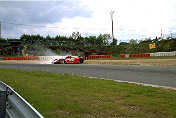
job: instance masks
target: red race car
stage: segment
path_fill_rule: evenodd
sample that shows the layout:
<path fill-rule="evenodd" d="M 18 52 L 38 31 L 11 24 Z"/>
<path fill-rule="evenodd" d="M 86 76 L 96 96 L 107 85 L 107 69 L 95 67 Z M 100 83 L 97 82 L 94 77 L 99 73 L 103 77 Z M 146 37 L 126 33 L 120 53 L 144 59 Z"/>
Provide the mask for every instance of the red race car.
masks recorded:
<path fill-rule="evenodd" d="M 79 56 L 68 56 L 64 58 L 55 59 L 51 62 L 54 64 L 79 64 L 84 62 L 84 58 Z"/>

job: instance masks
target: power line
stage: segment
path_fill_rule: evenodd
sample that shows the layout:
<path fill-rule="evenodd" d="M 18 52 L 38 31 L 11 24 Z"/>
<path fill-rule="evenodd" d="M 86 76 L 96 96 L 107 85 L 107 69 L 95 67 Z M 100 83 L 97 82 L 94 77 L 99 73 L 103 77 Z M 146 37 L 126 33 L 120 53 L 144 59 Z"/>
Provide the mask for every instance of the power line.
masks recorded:
<path fill-rule="evenodd" d="M 43 28 L 41 27 L 52 28 L 60 28 L 58 27 L 48 27 L 40 25 L 41 26 L 37 25 L 33 25 L 25 24 L 18 23 L 6 22 L 3 21 L 2 23 L 14 25 L 19 25 L 24 26 L 35 27 L 39 27 Z"/>
<path fill-rule="evenodd" d="M 67 27 L 63 27 L 51 26 L 39 25 L 25 24 L 19 23 L 7 22 L 1 21 L 1 25 L 3 22 L 4 24 L 15 25 L 30 27 L 41 28 L 48 28 L 57 29 L 61 29 L 65 30 L 69 29 L 82 30 L 80 29 L 89 30 L 112 30 L 109 28 L 85 28 L 81 27 L 83 28 L 77 27 L 78 28 L 74 27 L 76 28 Z M 119 31 L 123 31 L 136 32 L 143 32 L 150 31 L 152 30 L 143 29 L 139 30 L 125 29 L 120 29 L 114 28 L 113 30 Z M 159 30 L 154 30 L 157 31 Z"/>
<path fill-rule="evenodd" d="M 26 8 L 12 7 L 14 8 L 7 6 L 0 6 L 1 7 L 3 7 L 4 9 L 4 7 L 8 9 L 18 9 L 29 10 L 40 11 L 45 12 L 49 10 L 59 12 L 64 12 L 77 13 L 104 13 L 106 12 L 98 11 L 79 11 L 67 10 L 63 10 L 49 9 L 36 9 L 30 8 Z"/>
<path fill-rule="evenodd" d="M 3 21 L 2 23 L 14 25 L 18 25 L 31 27 L 44 28 L 49 28 L 62 29 L 77 29 L 75 30 L 81 29 L 94 30 L 110 30 L 108 29 L 103 29 L 89 28 L 70 28 L 66 27 L 68 28 L 64 27 L 66 28 L 62 27 L 51 27 L 42 25 L 38 25 L 24 24 L 19 23 L 5 22 Z"/>

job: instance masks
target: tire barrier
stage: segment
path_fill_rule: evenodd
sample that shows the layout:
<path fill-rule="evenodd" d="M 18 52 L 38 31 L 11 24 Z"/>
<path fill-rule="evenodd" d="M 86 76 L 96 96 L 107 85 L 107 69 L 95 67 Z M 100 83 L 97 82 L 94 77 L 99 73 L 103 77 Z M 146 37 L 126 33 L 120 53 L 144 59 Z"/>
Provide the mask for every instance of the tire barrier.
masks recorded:
<path fill-rule="evenodd" d="M 87 59 L 94 59 L 107 58 L 112 58 L 112 55 L 89 55 Z"/>
<path fill-rule="evenodd" d="M 39 57 L 37 56 L 34 56 L 30 57 L 3 57 L 3 60 L 39 60 Z"/>

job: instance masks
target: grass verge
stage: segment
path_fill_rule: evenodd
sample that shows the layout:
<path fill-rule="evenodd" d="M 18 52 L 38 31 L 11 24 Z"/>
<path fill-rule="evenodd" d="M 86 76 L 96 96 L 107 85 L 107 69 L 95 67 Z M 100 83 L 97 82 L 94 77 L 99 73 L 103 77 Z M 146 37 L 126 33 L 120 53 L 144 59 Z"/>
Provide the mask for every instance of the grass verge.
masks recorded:
<path fill-rule="evenodd" d="M 13 88 L 23 97 L 39 111 L 44 117 L 49 118 L 74 118 L 81 117 L 79 118 L 99 117 L 103 118 L 114 117 L 122 117 L 126 118 L 130 117 L 141 118 L 145 117 L 148 118 L 166 118 L 164 117 L 175 118 L 176 116 L 176 91 L 172 90 L 168 90 L 160 88 L 148 87 L 145 86 L 126 83 L 122 83 L 116 82 L 110 80 L 92 79 L 83 77 L 66 75 L 41 72 L 26 71 L 14 70 L 0 69 L 0 80 L 7 84 Z"/>

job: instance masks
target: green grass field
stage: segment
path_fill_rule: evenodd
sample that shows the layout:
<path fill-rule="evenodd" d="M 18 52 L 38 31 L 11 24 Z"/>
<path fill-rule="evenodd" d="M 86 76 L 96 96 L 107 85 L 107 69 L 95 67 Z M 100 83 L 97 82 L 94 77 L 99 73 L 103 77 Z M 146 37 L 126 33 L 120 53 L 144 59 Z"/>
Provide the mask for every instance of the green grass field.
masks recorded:
<path fill-rule="evenodd" d="M 132 84 L 115 82 L 110 80 L 94 79 L 87 78 L 83 77 L 66 75 L 41 72 L 28 71 L 12 70 L 0 69 L 0 80 L 7 84 L 13 88 L 24 98 L 38 110 L 44 117 L 49 118 L 85 118 L 96 117 L 103 118 L 120 117 L 127 118 L 131 117 L 138 118 L 176 118 L 176 90 L 169 90 L 160 88 L 148 87 L 145 86 Z"/>

